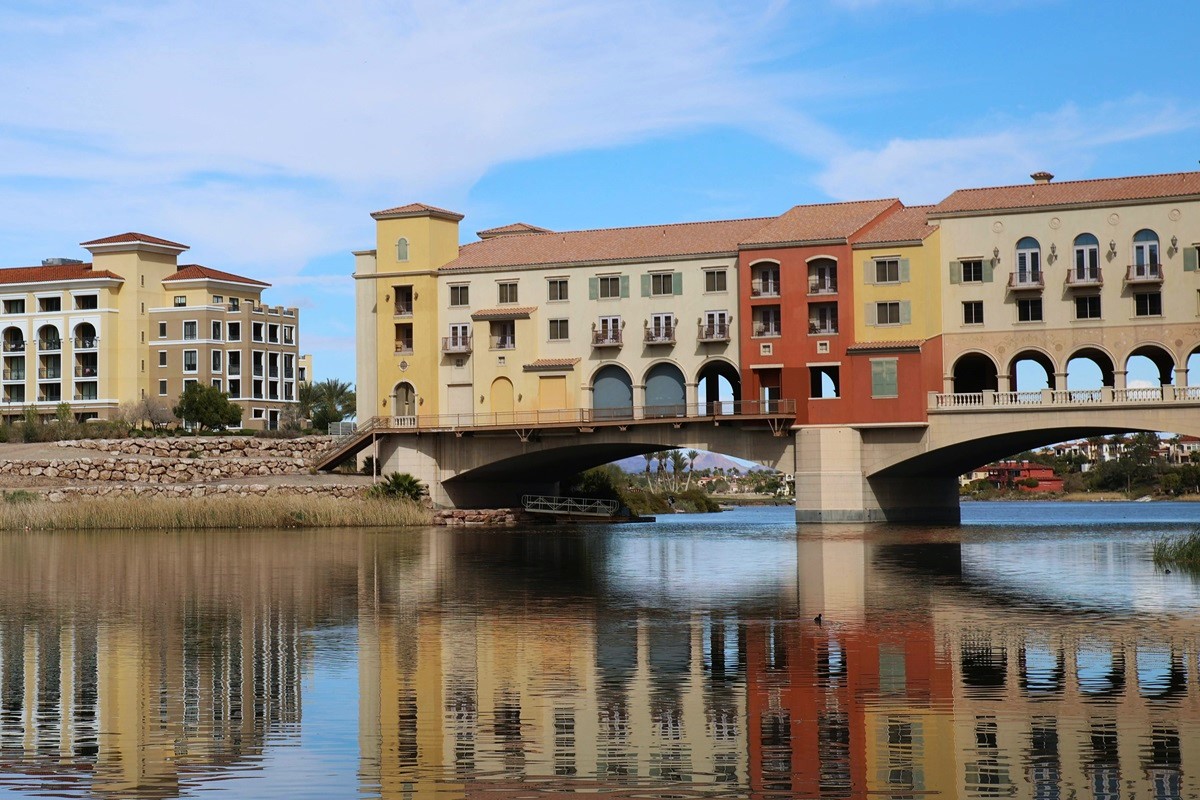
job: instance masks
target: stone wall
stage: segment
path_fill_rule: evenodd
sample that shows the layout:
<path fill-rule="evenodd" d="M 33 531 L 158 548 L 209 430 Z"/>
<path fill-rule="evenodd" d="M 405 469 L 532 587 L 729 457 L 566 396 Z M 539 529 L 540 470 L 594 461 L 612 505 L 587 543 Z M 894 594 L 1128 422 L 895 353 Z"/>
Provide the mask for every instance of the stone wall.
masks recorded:
<path fill-rule="evenodd" d="M 366 487 L 351 485 L 332 485 L 308 486 L 249 484 L 213 484 L 190 486 L 170 486 L 139 484 L 111 484 L 107 485 L 96 485 L 34 488 L 23 490 L 51 502 L 67 502 L 78 499 L 134 497 L 147 499 L 174 498 L 272 496 L 324 496 L 342 499 L 363 496 Z"/>
<path fill-rule="evenodd" d="M 321 436 L 308 436 L 291 439 L 275 439 L 252 437 L 181 437 L 73 440 L 57 442 L 58 446 L 101 451 L 109 455 L 143 456 L 165 458 L 240 458 L 290 460 L 302 459 L 308 464 L 331 446 L 335 437 Z"/>
<path fill-rule="evenodd" d="M 191 483 L 239 478 L 305 474 L 311 470 L 304 459 L 281 460 L 154 458 L 125 458 L 109 457 L 42 460 L 14 460 L 0 461 L 0 476 L 44 477 L 63 481 L 118 482 L 162 484 Z"/>
<path fill-rule="evenodd" d="M 521 508 L 500 508 L 498 509 L 442 509 L 433 511 L 433 524 L 447 526 L 466 526 L 479 527 L 512 526 L 533 521 L 533 516 Z"/>

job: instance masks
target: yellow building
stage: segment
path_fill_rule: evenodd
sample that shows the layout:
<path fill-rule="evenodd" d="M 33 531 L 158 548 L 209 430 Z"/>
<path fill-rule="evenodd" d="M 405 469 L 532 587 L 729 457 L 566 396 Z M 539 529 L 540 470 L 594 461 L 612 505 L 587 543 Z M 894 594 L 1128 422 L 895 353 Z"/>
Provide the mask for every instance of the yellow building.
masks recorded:
<path fill-rule="evenodd" d="M 938 228 L 927 224 L 926 216 L 931 206 L 915 206 L 902 209 L 884 219 L 855 243 L 854 296 L 859 299 L 862 313 L 855 314 L 855 342 L 876 342 L 929 339 L 941 333 L 941 314 Z"/>

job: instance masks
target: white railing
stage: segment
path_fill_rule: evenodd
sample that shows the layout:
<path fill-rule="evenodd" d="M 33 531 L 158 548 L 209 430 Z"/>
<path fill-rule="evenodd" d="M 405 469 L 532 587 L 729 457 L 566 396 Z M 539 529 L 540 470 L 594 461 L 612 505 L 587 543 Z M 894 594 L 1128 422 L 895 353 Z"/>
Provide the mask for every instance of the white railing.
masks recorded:
<path fill-rule="evenodd" d="M 1200 386 L 1167 386 L 1156 387 L 1074 389 L 1027 391 L 987 391 L 968 393 L 929 393 L 927 409 L 932 412 L 943 411 L 997 409 L 1010 409 L 1014 406 L 1025 408 L 1040 406 L 1045 407 L 1073 407 L 1095 405 L 1200 402 Z"/>
<path fill-rule="evenodd" d="M 571 516 L 584 516 L 611 517 L 618 511 L 620 504 L 615 500 L 602 500 L 583 498 L 535 495 L 524 495 L 521 500 L 525 510 L 534 513 L 557 514 Z"/>

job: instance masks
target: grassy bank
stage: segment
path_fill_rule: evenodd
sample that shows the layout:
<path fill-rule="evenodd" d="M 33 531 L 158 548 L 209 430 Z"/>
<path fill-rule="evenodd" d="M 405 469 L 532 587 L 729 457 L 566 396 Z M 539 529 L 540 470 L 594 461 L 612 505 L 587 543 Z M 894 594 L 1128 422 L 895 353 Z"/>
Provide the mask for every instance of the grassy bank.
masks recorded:
<path fill-rule="evenodd" d="M 221 528 L 376 527 L 394 527 L 431 524 L 431 511 L 415 503 L 390 499 L 353 499 L 307 496 L 227 497 L 152 500 L 129 498 L 98 499 L 64 503 L 52 503 L 31 498 L 23 493 L 12 493 L 0 507 L 0 530 L 84 530 L 121 529 L 163 530 Z"/>
<path fill-rule="evenodd" d="M 1155 541 L 1153 548 L 1153 558 L 1156 566 L 1163 567 L 1173 566 L 1194 571 L 1200 569 L 1200 529 L 1184 535 L 1176 536 L 1165 536 Z"/>

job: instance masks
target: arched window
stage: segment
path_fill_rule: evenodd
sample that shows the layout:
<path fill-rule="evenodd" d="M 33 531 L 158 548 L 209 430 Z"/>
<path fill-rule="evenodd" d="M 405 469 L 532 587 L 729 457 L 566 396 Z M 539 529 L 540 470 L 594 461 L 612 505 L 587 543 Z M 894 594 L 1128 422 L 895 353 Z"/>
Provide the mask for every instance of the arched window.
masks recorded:
<path fill-rule="evenodd" d="M 1097 238 L 1088 232 L 1077 236 L 1074 242 L 1074 276 L 1077 281 L 1096 281 L 1099 277 L 1099 244 Z"/>
<path fill-rule="evenodd" d="M 402 262 L 406 262 L 409 258 L 409 243 L 407 239 L 402 237 L 398 239 L 396 246 L 396 253 L 397 261 Z"/>
<path fill-rule="evenodd" d="M 1147 229 L 1142 229 L 1133 236 L 1134 250 L 1134 275 L 1141 278 L 1156 277 L 1160 276 L 1159 245 L 1159 238 L 1154 231 Z"/>
<path fill-rule="evenodd" d="M 1039 242 L 1034 237 L 1024 237 L 1018 241 L 1016 253 L 1017 275 L 1017 284 L 1039 283 L 1041 279 L 1041 271 L 1040 248 Z"/>

